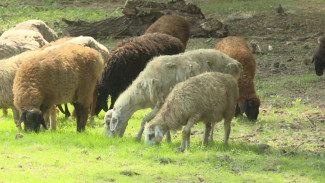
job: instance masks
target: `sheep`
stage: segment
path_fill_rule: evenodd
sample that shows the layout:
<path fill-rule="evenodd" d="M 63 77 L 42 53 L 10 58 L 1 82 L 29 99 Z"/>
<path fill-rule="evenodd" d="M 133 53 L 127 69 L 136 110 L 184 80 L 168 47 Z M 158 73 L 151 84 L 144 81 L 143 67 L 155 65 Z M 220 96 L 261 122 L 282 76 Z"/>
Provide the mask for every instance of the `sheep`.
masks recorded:
<path fill-rule="evenodd" d="M 233 36 L 230 36 L 223 39 L 216 44 L 215 48 L 228 55 L 232 58 L 240 62 L 243 66 L 243 72 L 242 76 L 238 79 L 239 94 L 239 98 L 238 102 L 235 116 L 242 115 L 244 112 L 249 120 L 256 120 L 258 116 L 259 112 L 260 100 L 255 90 L 254 83 L 254 78 L 256 70 L 256 63 L 253 55 L 245 41 L 241 38 Z"/>
<path fill-rule="evenodd" d="M 240 77 L 242 67 L 240 63 L 221 52 L 214 49 L 199 49 L 172 56 L 160 56 L 153 59 L 127 89 L 119 97 L 112 110 L 108 111 L 105 116 L 105 132 L 108 137 L 117 135 L 122 137 L 126 128 L 128 121 L 134 112 L 138 110 L 150 107 L 153 110 L 143 118 L 136 140 L 140 140 L 143 132 L 145 123 L 150 121 L 155 115 L 163 104 L 165 99 L 170 91 L 176 84 L 189 78 L 205 72 L 212 71 L 228 73 L 232 75 L 237 79 Z M 168 133 L 166 140 L 170 142 L 170 137 Z"/>
<path fill-rule="evenodd" d="M 53 41 L 59 38 L 58 37 L 58 36 L 54 30 L 50 28 L 47 24 L 40 20 L 28 20 L 15 25 L 15 26 L 9 29 L 8 31 L 17 30 L 31 30 L 37 32 L 39 32 L 46 41 L 49 42 Z"/>
<path fill-rule="evenodd" d="M 43 49 L 43 50 L 49 47 L 56 46 L 63 44 L 74 44 L 81 45 L 87 47 L 92 48 L 96 50 L 102 55 L 105 64 L 107 62 L 109 53 L 108 49 L 103 45 L 97 42 L 94 38 L 87 36 L 80 36 L 78 37 L 65 37 L 57 40 L 48 44 L 43 46 L 41 49 Z"/>
<path fill-rule="evenodd" d="M 54 41 L 57 37 L 56 33 L 51 29 L 43 22 L 38 20 L 32 20 L 23 22 L 17 25 L 3 33 L 0 37 L 0 59 L 4 59 L 16 55 L 25 51 L 38 49 L 46 44 L 50 41 Z"/>
<path fill-rule="evenodd" d="M 132 82 L 145 67 L 148 61 L 152 59 L 154 56 L 165 55 L 171 55 L 180 53 L 184 52 L 185 48 L 179 39 L 173 37 L 165 34 L 155 33 L 150 34 L 146 34 L 135 38 L 130 39 L 117 43 L 115 47 L 110 52 L 108 61 L 105 66 L 101 81 L 98 87 L 98 92 L 97 103 L 95 109 L 96 116 L 103 108 L 106 112 L 108 110 L 107 101 L 108 95 L 112 96 L 111 97 L 111 103 L 109 109 L 112 109 L 117 98 Z"/>
<path fill-rule="evenodd" d="M 104 45 L 102 45 L 95 40 L 94 38 L 87 36 L 81 36 L 77 37 L 64 37 L 55 41 L 45 45 L 41 48 L 42 50 L 55 46 L 59 46 L 63 44 L 74 44 L 81 45 L 87 47 L 92 48 L 98 51 L 102 56 L 104 60 L 104 62 L 105 64 L 108 60 L 109 51 L 108 50 Z M 66 117 L 70 117 L 70 113 L 66 104 L 65 105 L 65 112 L 60 105 L 59 107 L 58 105 L 59 110 L 63 113 L 64 113 Z M 92 117 L 93 115 L 94 107 L 93 105 L 92 110 Z"/>
<path fill-rule="evenodd" d="M 144 34 L 151 33 L 162 33 L 170 35 L 177 38 L 181 40 L 185 47 L 190 36 L 190 25 L 187 20 L 186 21 L 183 17 L 176 15 L 164 15 L 159 18 L 152 24 L 148 27 Z"/>
<path fill-rule="evenodd" d="M 25 60 L 29 57 L 35 54 L 38 51 L 28 51 L 12 57 L 11 57 L 7 59 L 0 60 L 0 108 L 11 108 L 13 112 L 14 121 L 17 125 L 18 124 L 19 118 L 19 113 L 17 109 L 15 107 L 13 103 L 14 96 L 12 90 L 14 78 L 16 74 L 16 72 L 19 67 L 23 62 Z M 19 127 L 18 125 L 18 129 L 21 129 L 20 125 Z"/>
<path fill-rule="evenodd" d="M 178 130 L 185 126 L 182 132 L 182 140 L 180 148 L 182 152 L 185 150 L 185 145 L 188 149 L 190 145 L 190 135 L 191 127 L 200 121 L 205 122 L 205 131 L 203 137 L 202 145 L 207 145 L 208 141 L 207 142 L 212 123 L 218 122 L 224 119 L 224 143 L 227 144 L 228 142 L 231 126 L 230 125 L 235 112 L 238 96 L 238 89 L 237 82 L 232 75 L 215 72 L 208 72 L 192 77 L 185 81 L 178 83 L 169 94 L 161 108 L 151 123 L 146 126 L 145 133 L 145 143 L 150 144 L 154 142 L 158 144 L 160 143 L 165 133 L 170 130 Z"/>
<path fill-rule="evenodd" d="M 317 76 L 322 76 L 325 68 L 325 36 L 324 36 L 319 39 L 320 44 L 318 49 L 314 53 L 312 61 L 314 62 L 315 66 L 315 71 Z"/>
<path fill-rule="evenodd" d="M 51 127 L 54 131 L 56 127 L 55 110 L 55 104 L 71 103 L 74 105 L 77 119 L 77 132 L 84 131 L 88 116 L 89 107 L 93 99 L 93 94 L 96 85 L 100 79 L 103 68 L 103 61 L 102 57 L 96 50 L 78 45 L 73 45 L 67 44 L 40 51 L 30 57 L 23 62 L 17 71 L 13 84 L 14 102 L 15 106 L 22 114 L 18 124 L 25 123 L 24 130 L 32 130 L 38 132 L 41 124 L 46 128 L 45 119 L 52 115 L 51 123 Z"/>

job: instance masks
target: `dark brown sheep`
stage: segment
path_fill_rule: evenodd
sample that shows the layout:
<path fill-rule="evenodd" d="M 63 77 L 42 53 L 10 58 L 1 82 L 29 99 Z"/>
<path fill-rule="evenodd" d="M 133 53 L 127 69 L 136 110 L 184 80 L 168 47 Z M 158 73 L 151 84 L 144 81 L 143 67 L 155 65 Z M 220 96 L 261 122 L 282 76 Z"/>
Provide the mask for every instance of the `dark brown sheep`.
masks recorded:
<path fill-rule="evenodd" d="M 158 19 L 151 25 L 148 28 L 145 32 L 145 34 L 150 33 L 162 33 L 170 35 L 177 38 L 181 40 L 185 47 L 190 36 L 190 24 L 183 17 L 176 15 L 164 15 Z"/>
<path fill-rule="evenodd" d="M 146 34 L 138 37 L 125 40 L 116 44 L 116 45 L 110 52 L 109 56 L 108 61 L 105 65 L 104 70 L 101 81 L 98 87 L 98 94 L 97 103 L 95 109 L 95 114 L 98 114 L 103 108 L 106 112 L 108 110 L 107 101 L 108 95 L 112 96 L 111 97 L 111 104 L 109 109 L 112 109 L 117 98 L 132 82 L 145 67 L 146 65 L 153 57 L 161 55 L 172 55 L 184 52 L 185 49 L 184 46 L 180 40 L 171 36 L 165 34 L 155 33 L 150 34 Z"/>
<path fill-rule="evenodd" d="M 254 85 L 254 78 L 256 70 L 256 64 L 254 56 L 250 50 L 248 46 L 245 41 L 241 38 L 233 36 L 230 36 L 223 39 L 217 43 L 215 48 L 221 51 L 240 62 L 243 66 L 243 72 L 242 76 L 238 79 L 239 94 L 239 98 L 236 111 L 236 115 L 246 113 L 248 120 L 256 120 L 258 116 L 259 112 L 260 100 L 256 93 Z"/>
<path fill-rule="evenodd" d="M 315 65 L 315 70 L 317 75 L 319 76 L 323 75 L 323 74 L 325 67 L 325 36 L 324 36 L 320 38 L 320 43 L 319 47 L 314 54 L 313 59 L 313 61 Z"/>

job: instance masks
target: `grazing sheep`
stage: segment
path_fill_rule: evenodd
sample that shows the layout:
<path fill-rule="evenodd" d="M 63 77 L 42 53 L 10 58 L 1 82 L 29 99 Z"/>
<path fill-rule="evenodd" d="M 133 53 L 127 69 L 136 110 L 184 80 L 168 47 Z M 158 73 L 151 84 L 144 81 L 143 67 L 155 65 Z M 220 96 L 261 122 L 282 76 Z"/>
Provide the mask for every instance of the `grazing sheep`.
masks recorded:
<path fill-rule="evenodd" d="M 319 47 L 316 51 L 313 56 L 313 61 L 315 64 L 315 69 L 316 73 L 318 76 L 322 76 L 325 68 L 325 36 L 321 37 L 319 41 L 320 41 L 320 43 Z"/>
<path fill-rule="evenodd" d="M 178 130 L 185 126 L 182 133 L 182 142 L 180 148 L 182 152 L 185 150 L 185 145 L 188 149 L 190 145 L 190 135 L 191 127 L 200 121 L 205 122 L 205 132 L 203 138 L 202 145 L 206 145 L 208 142 L 208 138 L 211 128 L 211 124 L 220 121 L 224 118 L 224 143 L 227 144 L 229 138 L 231 121 L 234 115 L 238 97 L 238 89 L 237 82 L 232 75 L 215 72 L 207 72 L 209 73 L 204 73 L 177 84 L 170 93 L 166 99 L 165 102 L 151 123 L 146 126 L 145 133 L 145 142 L 149 144 L 155 142 L 159 145 L 165 133 L 170 130 Z"/>
<path fill-rule="evenodd" d="M 55 129 L 56 125 L 55 116 L 56 111 L 54 106 L 57 104 L 72 103 L 75 108 L 77 120 L 77 132 L 85 130 L 88 114 L 89 107 L 93 99 L 93 95 L 96 85 L 100 78 L 103 68 L 103 60 L 101 56 L 96 50 L 78 45 L 62 45 L 38 52 L 22 63 L 16 73 L 13 86 L 14 100 L 14 105 L 22 114 L 18 124 L 24 122 L 25 130 L 31 130 L 38 131 L 41 123 L 46 128 L 44 120 L 49 116 L 53 116 L 54 120 L 51 120 L 51 127 Z"/>
<path fill-rule="evenodd" d="M 17 109 L 15 107 L 13 103 L 13 99 L 14 99 L 12 88 L 13 88 L 13 83 L 16 73 L 16 72 L 19 67 L 23 62 L 25 60 L 34 55 L 37 51 L 28 51 L 12 57 L 11 57 L 7 59 L 0 60 L 0 108 L 11 108 L 13 112 L 14 121 L 17 125 L 18 124 L 19 118 L 19 113 Z M 19 130 L 20 129 L 22 127 L 18 126 Z"/>
<path fill-rule="evenodd" d="M 239 94 L 239 98 L 238 102 L 235 116 L 245 113 L 249 120 L 256 120 L 258 116 L 259 112 L 260 100 L 255 90 L 254 83 L 254 78 L 256 70 L 256 63 L 253 55 L 245 41 L 241 38 L 233 36 L 230 36 L 223 39 L 217 43 L 215 48 L 228 55 L 232 58 L 238 60 L 243 66 L 243 72 L 242 76 L 238 79 Z"/>
<path fill-rule="evenodd" d="M 139 132 L 137 136 L 136 140 L 140 140 L 144 129 L 145 123 L 151 120 L 159 110 L 168 94 L 176 84 L 189 78 L 205 72 L 212 71 L 227 73 L 231 74 L 237 79 L 239 78 L 242 70 L 242 67 L 240 63 L 221 52 L 214 49 L 198 49 L 200 50 L 189 51 L 182 54 L 167 56 L 162 56 L 154 58 L 139 75 L 129 88 L 121 94 L 114 106 L 114 109 L 108 111 L 105 118 L 105 132 L 108 137 L 117 135 L 122 137 L 126 128 L 128 121 L 134 112 L 138 110 L 150 107 L 153 110 L 143 118 Z M 168 135 L 166 140 L 170 140 Z"/>
<path fill-rule="evenodd" d="M 190 25 L 187 20 L 186 21 L 183 17 L 176 15 L 164 15 L 158 19 L 152 24 L 148 27 L 144 34 L 151 33 L 162 33 L 170 35 L 177 38 L 181 40 L 185 47 L 190 36 Z"/>
<path fill-rule="evenodd" d="M 2 34 L 0 37 L 0 59 L 8 58 L 28 50 L 35 50 L 43 46 L 49 42 L 57 39 L 57 34 L 43 22 L 39 20 L 30 20 L 16 25 Z"/>
<path fill-rule="evenodd" d="M 111 104 L 109 109 L 112 109 L 117 98 L 132 82 L 145 67 L 146 65 L 153 57 L 161 55 L 172 55 L 184 52 L 185 49 L 184 46 L 179 39 L 173 37 L 165 34 L 155 33 L 151 34 L 147 34 L 134 38 L 130 39 L 117 43 L 115 47 L 111 51 L 109 55 L 108 61 L 105 66 L 101 81 L 98 87 L 98 94 L 97 103 L 95 109 L 96 116 L 103 108 L 106 112 L 108 110 L 107 101 L 108 96 L 111 95 Z"/>

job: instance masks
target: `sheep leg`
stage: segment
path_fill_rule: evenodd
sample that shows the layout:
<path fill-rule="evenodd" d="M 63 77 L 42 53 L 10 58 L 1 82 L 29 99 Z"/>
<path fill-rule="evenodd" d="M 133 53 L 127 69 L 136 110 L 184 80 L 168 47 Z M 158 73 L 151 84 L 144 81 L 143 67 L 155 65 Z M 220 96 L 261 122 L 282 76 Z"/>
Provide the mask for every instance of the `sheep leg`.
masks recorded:
<path fill-rule="evenodd" d="M 75 110 L 77 121 L 77 131 L 80 132 L 85 130 L 86 122 L 87 124 L 88 112 L 88 107 L 85 107 L 79 103 L 74 103 L 76 104 L 73 104 L 75 108 Z M 85 105 L 88 106 L 90 105 Z"/>
<path fill-rule="evenodd" d="M 211 123 L 205 123 L 205 127 L 202 143 L 202 147 L 208 145 L 208 140 L 211 129 Z"/>
<path fill-rule="evenodd" d="M 56 109 L 55 104 L 53 107 L 49 109 L 50 111 L 49 110 L 50 116 L 50 120 L 51 130 L 56 130 L 56 125 L 57 127 L 56 122 Z"/>
<path fill-rule="evenodd" d="M 65 104 L 65 112 L 64 113 L 66 118 L 68 118 L 70 115 L 69 108 L 68 110 L 68 106 L 69 105 Z"/>
<path fill-rule="evenodd" d="M 211 130 L 209 138 L 209 141 L 213 141 L 213 136 L 214 130 L 216 123 L 217 122 L 213 122 L 212 124 L 211 122 Z"/>
<path fill-rule="evenodd" d="M 198 116 L 193 116 L 195 117 L 190 118 L 187 123 L 182 132 L 182 140 L 180 148 L 181 153 L 182 152 L 184 152 L 185 148 L 185 146 L 188 150 L 190 146 L 190 139 L 191 127 L 194 125 L 198 118 Z"/>
<path fill-rule="evenodd" d="M 171 136 L 170 131 L 167 131 L 165 141 L 167 142 L 171 142 Z"/>
<path fill-rule="evenodd" d="M 226 144 L 227 146 L 228 142 L 228 141 L 231 129 L 231 118 L 230 120 L 226 119 L 224 121 L 224 144 Z"/>
<path fill-rule="evenodd" d="M 112 94 L 111 97 L 111 103 L 109 109 L 113 109 L 116 99 L 117 101 L 117 96 Z"/>
<path fill-rule="evenodd" d="M 8 115 L 8 111 L 7 108 L 3 108 L 3 116 L 7 116 Z"/>
<path fill-rule="evenodd" d="M 93 120 L 93 118 L 95 114 L 95 109 L 97 102 L 98 94 L 98 90 L 96 86 L 94 93 L 93 91 L 93 101 L 91 107 L 91 112 L 90 112 L 92 120 Z"/>
<path fill-rule="evenodd" d="M 20 118 L 19 113 L 19 111 L 15 108 L 13 106 L 12 110 L 15 124 L 18 124 Z M 17 128 L 19 129 L 17 130 L 22 130 L 22 128 L 20 124 Z"/>
<path fill-rule="evenodd" d="M 141 126 L 139 130 L 136 138 L 135 139 L 136 141 L 140 141 L 144 130 L 145 124 L 154 118 L 154 117 L 160 108 L 161 105 L 156 105 L 153 110 L 142 119 Z M 169 135 L 170 137 L 170 134 Z"/>

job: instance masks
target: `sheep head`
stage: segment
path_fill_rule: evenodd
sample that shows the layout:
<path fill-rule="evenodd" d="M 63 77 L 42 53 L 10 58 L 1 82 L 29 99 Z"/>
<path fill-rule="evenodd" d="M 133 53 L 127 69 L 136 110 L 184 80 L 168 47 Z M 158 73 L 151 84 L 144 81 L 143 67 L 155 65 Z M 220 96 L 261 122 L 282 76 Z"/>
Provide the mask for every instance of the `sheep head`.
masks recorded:
<path fill-rule="evenodd" d="M 252 121 L 257 119 L 259 112 L 259 108 L 260 104 L 259 99 L 244 99 L 241 104 L 240 108 L 240 112 L 241 114 L 245 113 L 248 119 Z"/>
<path fill-rule="evenodd" d="M 145 143 L 148 144 L 154 144 L 152 143 L 158 144 L 162 141 L 164 133 L 162 129 L 159 128 L 159 125 L 156 125 L 150 124 L 145 127 Z"/>
<path fill-rule="evenodd" d="M 114 108 L 112 109 L 107 111 L 107 112 L 104 118 L 105 123 L 105 127 L 104 125 L 106 135 L 108 138 L 112 136 L 114 137 L 116 136 L 123 137 L 124 132 L 128 123 L 121 114 L 120 110 Z"/>
<path fill-rule="evenodd" d="M 323 75 L 323 72 L 325 68 L 325 37 L 324 35 L 321 39 L 320 37 L 320 44 L 318 49 L 315 53 L 313 57 L 313 59 L 312 61 L 314 62 L 315 66 L 316 75 L 321 76 Z"/>
<path fill-rule="evenodd" d="M 23 121 L 24 123 L 24 130 L 27 131 L 33 131 L 38 132 L 40 128 L 40 125 L 43 125 L 44 129 L 47 129 L 44 118 L 43 118 L 41 110 L 35 108 L 30 110 L 25 110 L 22 114 L 20 119 L 16 126 L 20 126 Z"/>

